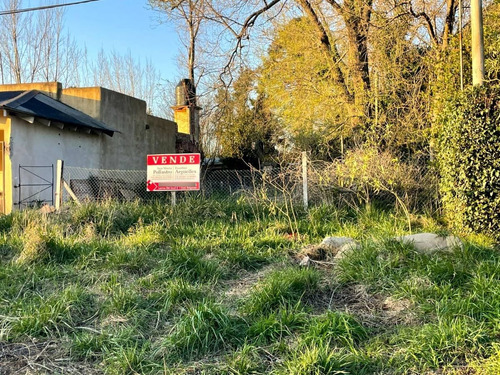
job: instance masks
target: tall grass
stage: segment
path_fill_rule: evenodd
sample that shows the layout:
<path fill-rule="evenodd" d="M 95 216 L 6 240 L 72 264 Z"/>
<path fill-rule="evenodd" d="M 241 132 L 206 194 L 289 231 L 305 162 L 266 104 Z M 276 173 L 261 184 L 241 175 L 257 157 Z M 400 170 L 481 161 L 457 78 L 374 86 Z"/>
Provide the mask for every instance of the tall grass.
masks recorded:
<path fill-rule="evenodd" d="M 391 237 L 405 233 L 408 219 L 384 208 L 348 209 L 324 205 L 312 208 L 307 213 L 297 208 L 293 226 L 283 212 L 242 200 L 229 202 L 202 200 L 187 196 L 175 208 L 157 201 L 150 204 L 106 202 L 73 207 L 58 214 L 44 215 L 34 211 L 19 212 L 0 218 L 0 343 L 60 342 L 60 356 L 108 374 L 193 374 L 325 374 L 418 373 L 463 370 L 483 374 L 495 374 L 498 368 L 498 336 L 500 320 L 500 254 L 485 238 L 471 237 L 464 247 L 449 253 L 421 254 L 408 245 L 390 241 Z M 362 246 L 333 265 L 327 262 L 299 268 L 290 255 L 306 244 L 319 242 L 326 235 L 353 236 Z M 444 231 L 437 218 L 413 215 L 412 229 Z M 404 301 L 404 308 L 393 311 L 383 300 Z"/>

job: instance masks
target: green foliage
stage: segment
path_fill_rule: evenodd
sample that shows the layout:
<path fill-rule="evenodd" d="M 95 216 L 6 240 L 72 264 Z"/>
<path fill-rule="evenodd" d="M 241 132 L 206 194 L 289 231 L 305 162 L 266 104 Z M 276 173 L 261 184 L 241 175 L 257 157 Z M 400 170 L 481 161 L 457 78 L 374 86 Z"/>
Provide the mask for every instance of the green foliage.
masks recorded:
<path fill-rule="evenodd" d="M 181 306 L 186 303 L 191 302 L 195 302 L 207 297 L 207 292 L 200 286 L 192 283 L 182 278 L 176 278 L 162 282 L 155 279 L 154 275 L 150 275 L 154 277 L 148 277 L 142 280 L 141 285 L 150 288 L 151 290 L 147 297 L 148 302 L 151 308 L 154 308 L 155 310 L 168 311 L 172 310 L 175 306 Z"/>
<path fill-rule="evenodd" d="M 265 95 L 255 88 L 256 73 L 250 70 L 243 70 L 233 85 L 233 90 L 229 91 L 220 90 L 215 99 L 218 106 L 218 111 L 215 121 L 215 134 L 220 144 L 219 156 L 228 157 L 237 157 L 253 163 L 257 160 L 264 160 L 275 153 L 275 139 L 279 131 L 278 122 L 266 106 L 264 101 Z"/>
<path fill-rule="evenodd" d="M 500 87 L 486 85 L 482 87 L 466 90 L 463 94 L 449 100 L 438 120 L 439 127 L 437 131 L 438 163 L 441 176 L 441 186 L 442 200 L 447 219 L 452 227 L 460 230 L 473 231 L 500 237 Z"/>
<path fill-rule="evenodd" d="M 474 370 L 477 375 L 495 375 L 500 373 L 500 349 L 498 345 L 494 345 L 494 350 L 493 354 L 489 357 L 483 360 L 476 360 L 472 361 L 470 367 Z"/>
<path fill-rule="evenodd" d="M 446 364 L 450 366 L 462 364 L 468 357 L 472 358 L 484 354 L 484 344 L 486 339 L 484 330 L 472 319 L 461 317 L 439 320 L 434 323 L 430 323 L 416 329 L 414 328 L 404 329 L 394 338 L 392 343 L 403 348 L 393 356 L 393 361 L 398 363 L 396 366 L 405 371 L 416 371 L 420 372 L 430 369 L 437 369 Z"/>
<path fill-rule="evenodd" d="M 334 154 L 339 154 L 340 148 L 340 136 L 347 136 L 351 134 L 348 117 L 350 113 L 348 105 L 336 102 L 340 90 L 335 85 L 332 78 L 333 65 L 330 57 L 321 47 L 313 23 L 306 17 L 291 19 L 287 24 L 279 26 L 275 30 L 272 43 L 269 49 L 268 54 L 263 60 L 259 85 L 266 94 L 265 101 L 282 121 L 286 130 L 287 142 L 286 147 L 294 147 L 300 150 L 311 150 L 321 153 L 330 151 Z"/>
<path fill-rule="evenodd" d="M 55 292 L 47 297 L 37 296 L 28 300 L 22 299 L 16 304 L 23 309 L 17 318 L 7 319 L 4 333 L 0 337 L 5 336 L 10 339 L 24 336 L 39 337 L 59 335 L 64 331 L 83 320 L 91 310 L 94 298 L 80 287 L 70 286 L 59 292 Z"/>
<path fill-rule="evenodd" d="M 356 363 L 362 356 L 355 358 L 348 352 L 344 350 L 331 347 L 329 342 L 323 341 L 301 347 L 293 352 L 278 368 L 275 375 L 298 375 L 307 374 L 312 375 L 347 374 L 351 373 L 360 374 L 372 373 L 366 368 L 370 363 L 365 357 L 361 360 L 368 363 Z"/>
<path fill-rule="evenodd" d="M 259 355 L 259 348 L 248 344 L 244 344 L 243 347 L 228 357 L 228 358 L 223 374 L 238 375 L 262 374 L 266 371 L 264 371 L 262 361 Z"/>

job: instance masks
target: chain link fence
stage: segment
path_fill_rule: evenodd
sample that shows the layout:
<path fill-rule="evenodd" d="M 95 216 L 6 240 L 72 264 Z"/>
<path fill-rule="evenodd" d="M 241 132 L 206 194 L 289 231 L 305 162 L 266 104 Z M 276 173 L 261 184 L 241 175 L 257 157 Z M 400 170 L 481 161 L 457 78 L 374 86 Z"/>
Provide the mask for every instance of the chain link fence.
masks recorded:
<path fill-rule="evenodd" d="M 265 167 L 261 169 L 236 170 L 201 168 L 200 192 L 183 192 L 180 196 L 199 196 L 205 198 L 232 199 L 244 196 L 261 202 L 288 202 L 296 204 L 304 204 L 304 187 L 306 188 L 307 200 L 310 204 L 320 204 L 325 203 L 352 206 L 369 203 L 376 200 L 386 204 L 402 206 L 405 210 L 428 209 L 437 202 L 437 176 L 428 168 L 400 162 L 380 154 L 368 159 L 362 155 L 348 159 L 331 162 L 307 160 L 307 184 L 304 185 L 304 164 L 300 162 L 292 163 L 280 163 L 273 167 Z M 101 170 L 65 166 L 63 179 L 74 195 L 80 202 L 97 201 L 112 199 L 122 201 L 170 199 L 169 192 L 149 192 L 146 188 L 146 170 Z M 68 191 L 63 192 L 63 201 L 71 199 Z"/>
<path fill-rule="evenodd" d="M 122 201 L 168 199 L 170 195 L 168 191 L 154 192 L 147 191 L 146 186 L 147 177 L 145 170 L 111 170 L 93 169 L 65 166 L 63 173 L 63 179 L 78 201 L 85 202 L 101 201 L 111 199 Z M 280 168 L 265 168 L 261 170 L 221 170 L 211 169 L 201 170 L 200 192 L 186 192 L 182 194 L 197 194 L 207 198 L 235 198 L 243 194 L 250 195 L 266 194 L 270 196 L 277 196 L 281 190 L 298 190 L 293 194 L 300 198 L 301 192 L 293 186 L 298 180 L 291 178 L 288 168 L 285 172 Z M 63 202 L 73 198 L 66 188 L 63 194 Z"/>

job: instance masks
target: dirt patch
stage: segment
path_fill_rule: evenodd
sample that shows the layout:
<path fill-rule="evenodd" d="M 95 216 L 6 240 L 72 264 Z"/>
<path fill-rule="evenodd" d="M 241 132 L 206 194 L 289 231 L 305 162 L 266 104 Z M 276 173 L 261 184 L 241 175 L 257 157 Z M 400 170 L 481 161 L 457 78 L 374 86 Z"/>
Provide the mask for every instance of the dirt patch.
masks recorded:
<path fill-rule="evenodd" d="M 242 271 L 243 272 L 240 278 L 227 281 L 223 285 L 223 291 L 224 299 L 233 299 L 231 300 L 239 299 L 248 294 L 251 288 L 267 275 L 274 270 L 277 269 L 276 265 L 269 265 L 264 267 L 257 272 Z"/>
<path fill-rule="evenodd" d="M 345 286 L 324 284 L 319 293 L 309 296 L 305 302 L 311 305 L 318 314 L 322 313 L 326 310 L 335 310 L 344 311 L 358 317 L 363 323 L 373 327 L 379 327 L 400 324 L 410 324 L 416 320 L 410 300 L 396 299 L 378 294 L 369 293 L 366 287 L 360 284 L 350 285 Z"/>
<path fill-rule="evenodd" d="M 86 375 L 93 375 L 102 374 L 102 372 L 86 363 L 79 363 L 70 358 L 68 352 L 64 348 L 64 344 L 59 341 L 52 340 L 41 342 L 34 341 L 23 343 L 10 343 L 0 342 L 0 375 L 21 375 L 63 374 Z"/>

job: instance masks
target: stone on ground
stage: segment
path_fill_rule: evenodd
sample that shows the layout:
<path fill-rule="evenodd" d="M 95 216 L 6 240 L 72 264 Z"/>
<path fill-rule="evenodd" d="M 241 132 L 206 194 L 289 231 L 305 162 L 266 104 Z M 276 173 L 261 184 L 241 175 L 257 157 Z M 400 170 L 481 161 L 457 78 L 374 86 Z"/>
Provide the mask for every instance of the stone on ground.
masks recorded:
<path fill-rule="evenodd" d="M 396 237 L 394 239 L 403 243 L 407 243 L 413 245 L 415 249 L 419 252 L 426 254 L 433 253 L 437 251 L 447 251 L 457 247 L 462 248 L 463 244 L 459 238 L 455 236 L 442 236 L 432 233 L 419 233 L 417 234 L 408 235 L 404 236 Z"/>

